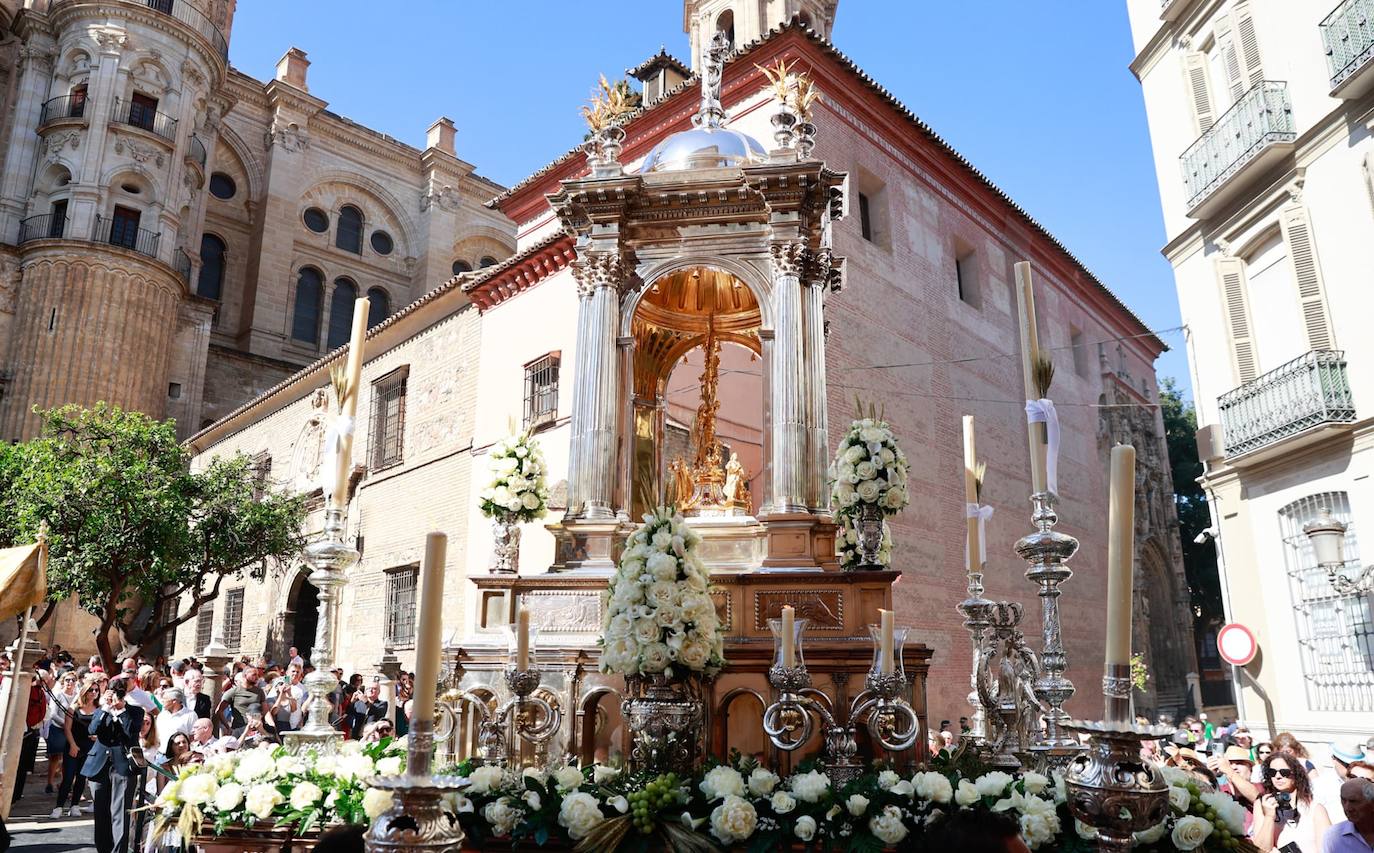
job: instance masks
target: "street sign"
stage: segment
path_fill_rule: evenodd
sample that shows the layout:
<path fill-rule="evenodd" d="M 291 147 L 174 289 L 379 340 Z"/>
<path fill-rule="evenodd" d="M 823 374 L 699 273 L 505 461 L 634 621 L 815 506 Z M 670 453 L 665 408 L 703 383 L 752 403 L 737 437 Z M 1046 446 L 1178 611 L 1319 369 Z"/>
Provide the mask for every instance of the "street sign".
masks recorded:
<path fill-rule="evenodd" d="M 1254 635 L 1248 628 L 1239 623 L 1229 623 L 1221 628 L 1217 635 L 1217 645 L 1220 656 L 1228 663 L 1238 666 L 1245 666 L 1253 660 L 1258 650 L 1258 645 Z"/>

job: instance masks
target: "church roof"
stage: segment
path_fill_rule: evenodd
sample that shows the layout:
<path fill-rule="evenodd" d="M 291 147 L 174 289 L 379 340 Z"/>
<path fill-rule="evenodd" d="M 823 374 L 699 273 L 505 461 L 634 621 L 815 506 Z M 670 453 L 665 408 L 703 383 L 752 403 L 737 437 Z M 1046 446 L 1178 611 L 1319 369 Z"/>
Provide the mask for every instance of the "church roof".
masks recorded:
<path fill-rule="evenodd" d="M 675 57 L 666 52 L 666 48 L 661 46 L 659 51 L 633 68 L 626 69 L 625 75 L 642 80 L 651 73 L 665 67 L 675 70 L 687 77 L 691 72 L 690 68 Z"/>
<path fill-rule="evenodd" d="M 1088 282 L 1103 293 L 1114 306 L 1146 332 L 1144 339 L 1167 351 L 1168 346 L 1075 255 L 1055 236 L 888 90 L 866 73 L 857 64 L 834 45 L 795 18 L 770 30 L 757 39 L 736 49 L 726 60 L 726 73 L 743 59 L 769 42 L 791 33 L 807 41 L 884 102 L 963 170 L 992 193 L 1041 237 L 1055 247 Z M 543 183 L 548 175 L 571 161 L 584 155 L 584 148 L 579 144 L 488 202 L 488 207 L 504 209 L 506 203 Z M 693 75 L 663 94 L 660 99 L 627 115 L 621 123 L 626 129 L 648 114 L 667 108 L 674 96 L 699 85 L 699 76 Z M 631 140 L 627 139 L 626 148 L 630 148 Z"/>

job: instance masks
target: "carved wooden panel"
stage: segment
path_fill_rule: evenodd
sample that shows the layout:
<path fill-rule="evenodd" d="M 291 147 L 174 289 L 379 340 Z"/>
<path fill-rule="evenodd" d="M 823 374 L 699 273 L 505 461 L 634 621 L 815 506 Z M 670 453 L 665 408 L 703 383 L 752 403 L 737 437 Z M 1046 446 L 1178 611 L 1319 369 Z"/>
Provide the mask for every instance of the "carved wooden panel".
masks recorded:
<path fill-rule="evenodd" d="M 780 618 L 782 606 L 789 605 L 794 607 L 798 618 L 808 619 L 807 630 L 821 630 L 844 631 L 843 595 L 839 589 L 819 590 L 779 590 L 755 592 L 755 630 L 767 631 L 767 619 Z"/>
<path fill-rule="evenodd" d="M 715 605 L 719 621 L 729 634 L 733 629 L 733 600 L 727 591 L 719 589 L 713 589 L 710 594 Z"/>
<path fill-rule="evenodd" d="M 600 595 L 596 592 L 568 591 L 542 591 L 527 593 L 521 596 L 522 607 L 531 612 L 542 633 L 599 633 L 601 626 Z"/>

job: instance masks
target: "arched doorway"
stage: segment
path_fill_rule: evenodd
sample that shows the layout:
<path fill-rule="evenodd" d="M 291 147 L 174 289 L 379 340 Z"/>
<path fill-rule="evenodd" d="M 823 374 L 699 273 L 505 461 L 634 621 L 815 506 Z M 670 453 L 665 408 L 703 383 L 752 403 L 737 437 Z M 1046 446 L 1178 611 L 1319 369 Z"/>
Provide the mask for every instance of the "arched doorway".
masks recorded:
<path fill-rule="evenodd" d="M 311 659 L 319 617 L 319 604 L 318 589 L 308 581 L 306 572 L 302 571 L 297 577 L 292 593 L 288 601 L 288 613 L 287 617 L 291 624 L 288 634 L 290 646 L 294 646 L 307 661 Z"/>

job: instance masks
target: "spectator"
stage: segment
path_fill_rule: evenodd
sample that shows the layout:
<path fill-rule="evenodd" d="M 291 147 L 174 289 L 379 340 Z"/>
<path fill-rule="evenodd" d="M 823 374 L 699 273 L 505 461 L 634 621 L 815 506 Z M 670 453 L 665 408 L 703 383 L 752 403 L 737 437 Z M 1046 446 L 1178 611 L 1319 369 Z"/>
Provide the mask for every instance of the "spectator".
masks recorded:
<path fill-rule="evenodd" d="M 1341 786 L 1341 799 L 1344 812 L 1347 816 L 1346 820 L 1335 824 L 1327 831 L 1323 839 L 1323 853 L 1365 853 L 1374 848 L 1374 782 L 1359 778 L 1351 778 Z"/>
<path fill-rule="evenodd" d="M 1288 732 L 1282 732 L 1274 738 L 1272 743 L 1273 749 L 1280 752 L 1288 752 L 1300 759 L 1305 767 L 1309 772 L 1316 769 L 1306 748 L 1294 735 Z"/>
<path fill-rule="evenodd" d="M 358 739 L 362 737 L 364 727 L 370 723 L 387 718 L 388 703 L 380 696 L 381 686 L 379 681 L 375 680 L 368 684 L 365 690 L 355 695 L 356 699 L 347 707 L 346 720 L 351 739 Z"/>
<path fill-rule="evenodd" d="M 263 744 L 277 743 L 278 737 L 265 726 L 261 706 L 252 706 L 245 715 L 246 724 L 238 744 L 240 749 L 250 749 Z"/>
<path fill-rule="evenodd" d="M 216 755 L 236 749 L 238 745 L 234 738 L 227 736 L 216 738 L 213 734 L 213 722 L 207 718 L 201 718 L 196 720 L 192 727 L 191 747 L 193 751 L 204 757 Z"/>
<path fill-rule="evenodd" d="M 111 685 L 102 698 L 100 709 L 95 712 L 89 729 L 94 741 L 81 773 L 89 780 L 95 804 L 95 845 L 98 853 L 128 850 L 130 837 L 129 814 L 136 791 L 136 784 L 133 779 L 137 772 L 129 752 L 137 746 L 145 715 L 143 709 L 126 701 L 128 681 L 122 678 L 112 680 Z"/>
<path fill-rule="evenodd" d="M 1348 766 L 1351 778 L 1356 778 L 1374 781 L 1374 763 L 1367 761 L 1357 761 Z"/>
<path fill-rule="evenodd" d="M 1208 766 L 1225 784 L 1225 790 L 1233 797 L 1247 806 L 1251 806 L 1260 794 L 1259 786 L 1252 780 L 1254 764 L 1247 749 L 1239 746 L 1232 746 L 1227 748 L 1222 755 L 1210 757 L 1207 762 Z"/>
<path fill-rule="evenodd" d="M 274 727 L 279 734 L 299 729 L 303 722 L 308 693 L 304 687 L 302 667 L 295 662 L 287 666 L 286 675 L 276 680 L 266 698 L 270 703 L 269 716 L 274 720 Z"/>
<path fill-rule="evenodd" d="M 254 667 L 248 667 L 244 669 L 242 677 L 236 680 L 234 686 L 223 694 L 215 711 L 215 720 L 222 720 L 227 709 L 229 716 L 229 727 L 235 738 L 240 737 L 247 725 L 246 714 L 252 706 L 257 705 L 260 712 L 267 704 L 266 695 L 258 684 L 258 670 Z"/>
<path fill-rule="evenodd" d="M 1262 853 L 1278 849 L 1285 853 L 1320 853 L 1319 841 L 1331 825 L 1327 810 L 1314 799 L 1311 780 L 1302 760 L 1288 751 L 1272 753 L 1262 766 L 1264 790 L 1254 807 L 1251 839 Z"/>
<path fill-rule="evenodd" d="M 63 810 L 67 807 L 67 817 L 81 817 L 79 804 L 87 783 L 82 769 L 89 755 L 93 742 L 90 731 L 97 708 L 97 698 L 100 694 L 97 680 L 91 679 L 79 688 L 76 698 L 63 720 L 65 747 L 62 754 L 63 773 L 55 807 L 50 816 L 55 819 L 63 816 Z"/>
<path fill-rule="evenodd" d="M 1019 823 L 1004 813 L 989 812 L 981 813 L 965 810 L 961 810 L 934 825 L 927 835 L 923 849 L 935 851 L 958 851 L 964 853 L 1028 853 L 1029 849 L 1021 837 Z"/>
<path fill-rule="evenodd" d="M 394 726 L 389 720 L 381 719 L 367 724 L 363 731 L 361 739 L 364 742 L 378 742 L 386 738 L 394 736 Z"/>
<path fill-rule="evenodd" d="M 1331 753 L 1333 761 L 1333 768 L 1337 777 L 1343 781 L 1350 778 L 1350 765 L 1365 760 L 1365 754 L 1362 744 L 1352 740 L 1337 741 L 1331 745 Z"/>
<path fill-rule="evenodd" d="M 21 746 L 12 802 L 22 799 L 26 780 L 29 774 L 35 769 L 39 742 L 48 712 L 48 703 L 44 687 L 43 675 L 46 671 L 35 667 L 33 678 L 30 684 L 25 717 L 25 730 L 21 739 Z"/>
<path fill-rule="evenodd" d="M 197 718 L 210 718 L 212 710 L 212 700 L 210 696 L 202 692 L 204 684 L 204 676 L 202 670 L 197 667 L 188 667 L 183 677 L 188 706 L 195 711 Z"/>
<path fill-rule="evenodd" d="M 168 688 L 162 692 L 163 711 L 156 716 L 156 727 L 158 750 L 163 755 L 169 756 L 168 745 L 171 737 L 177 733 L 190 734 L 197 717 L 194 709 L 187 707 L 184 692 L 176 688 Z"/>
<path fill-rule="evenodd" d="M 46 739 L 48 762 L 47 784 L 46 792 L 53 792 L 57 773 L 64 770 L 64 763 L 59 757 L 65 755 L 67 751 L 66 719 L 77 702 L 79 691 L 78 678 L 74 672 L 64 672 L 58 677 L 49 697 L 46 723 L 47 729 Z"/>
<path fill-rule="evenodd" d="M 305 662 L 297 647 L 292 646 L 288 650 L 288 654 L 287 659 L 288 665 L 294 665 L 303 668 Z"/>

